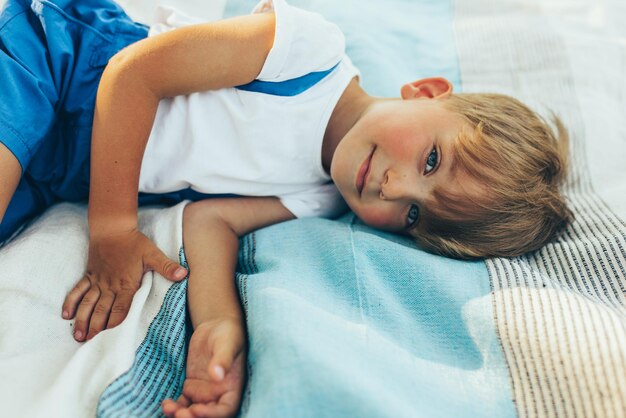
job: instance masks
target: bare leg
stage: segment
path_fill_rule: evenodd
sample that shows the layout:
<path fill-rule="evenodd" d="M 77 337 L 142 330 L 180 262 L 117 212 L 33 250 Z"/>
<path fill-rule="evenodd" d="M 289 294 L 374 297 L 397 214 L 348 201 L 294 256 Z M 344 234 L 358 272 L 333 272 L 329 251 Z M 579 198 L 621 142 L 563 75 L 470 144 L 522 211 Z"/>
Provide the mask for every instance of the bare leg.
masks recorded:
<path fill-rule="evenodd" d="M 0 224 L 13 195 L 21 178 L 21 166 L 16 158 L 10 150 L 0 141 Z"/>

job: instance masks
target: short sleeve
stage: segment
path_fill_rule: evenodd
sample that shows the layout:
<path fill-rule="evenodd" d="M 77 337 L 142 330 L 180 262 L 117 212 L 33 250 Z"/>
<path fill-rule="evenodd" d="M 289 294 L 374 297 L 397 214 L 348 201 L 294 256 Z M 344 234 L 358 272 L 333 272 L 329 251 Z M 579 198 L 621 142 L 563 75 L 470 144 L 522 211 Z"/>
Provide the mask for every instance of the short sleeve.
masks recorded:
<path fill-rule="evenodd" d="M 251 13 L 261 13 L 274 10 L 276 18 L 276 24 L 274 42 L 257 80 L 277 82 L 288 80 L 303 76 L 310 73 L 329 70 L 342 60 L 345 54 L 345 38 L 338 26 L 328 21 L 320 14 L 290 6 L 283 0 L 261 0 Z"/>
<path fill-rule="evenodd" d="M 296 218 L 312 217 L 335 218 L 348 211 L 348 207 L 336 187 L 333 183 L 326 183 L 301 192 L 279 196 L 281 202 Z"/>
<path fill-rule="evenodd" d="M 58 97 L 46 59 L 46 50 L 42 47 L 37 33 L 31 29 L 26 15 L 19 10 L 8 9 L 3 11 L 2 21 L 0 21 L 0 78 L 2 86 L 0 88 L 0 140 L 15 156 L 24 170 L 28 165 L 54 121 L 55 113 L 54 107 Z M 15 2 L 10 6 L 15 7 Z"/>
<path fill-rule="evenodd" d="M 158 5 L 155 10 L 153 18 L 154 22 L 150 27 L 148 35 L 150 37 L 175 29 L 195 24 L 205 23 L 205 20 L 190 16 L 179 10 L 166 5 Z"/>

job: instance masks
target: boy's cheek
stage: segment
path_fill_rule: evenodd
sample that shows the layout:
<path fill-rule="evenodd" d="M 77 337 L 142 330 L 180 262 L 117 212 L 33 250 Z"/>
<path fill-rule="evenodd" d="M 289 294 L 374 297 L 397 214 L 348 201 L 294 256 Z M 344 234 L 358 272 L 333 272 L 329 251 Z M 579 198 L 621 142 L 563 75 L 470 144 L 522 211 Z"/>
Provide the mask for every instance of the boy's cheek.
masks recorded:
<path fill-rule="evenodd" d="M 357 216 L 366 224 L 372 227 L 379 229 L 391 231 L 395 231 L 398 229 L 396 225 L 393 224 L 393 218 L 389 212 L 389 210 L 378 208 L 368 208 L 360 212 L 362 213 L 356 212 Z"/>

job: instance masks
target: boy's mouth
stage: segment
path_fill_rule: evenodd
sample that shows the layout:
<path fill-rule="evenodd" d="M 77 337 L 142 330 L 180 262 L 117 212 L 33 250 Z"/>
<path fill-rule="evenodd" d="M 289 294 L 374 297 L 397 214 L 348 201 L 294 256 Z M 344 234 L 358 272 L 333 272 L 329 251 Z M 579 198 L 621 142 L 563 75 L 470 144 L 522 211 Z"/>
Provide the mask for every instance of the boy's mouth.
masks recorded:
<path fill-rule="evenodd" d="M 377 146 L 374 146 L 370 153 L 361 165 L 357 173 L 356 184 L 356 188 L 360 196 L 362 193 L 362 191 L 366 183 L 368 175 L 370 170 L 370 166 L 373 154 Z"/>

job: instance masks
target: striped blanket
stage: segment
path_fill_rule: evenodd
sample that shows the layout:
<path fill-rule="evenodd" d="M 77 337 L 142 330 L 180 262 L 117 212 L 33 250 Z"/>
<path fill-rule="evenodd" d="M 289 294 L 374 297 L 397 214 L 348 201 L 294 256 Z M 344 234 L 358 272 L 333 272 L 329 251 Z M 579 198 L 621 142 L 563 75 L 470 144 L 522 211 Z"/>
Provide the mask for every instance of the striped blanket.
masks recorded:
<path fill-rule="evenodd" d="M 290 0 L 293 5 L 318 11 L 346 32 L 348 53 L 362 73 L 362 84 L 372 94 L 398 97 L 400 84 L 422 77 L 441 74 L 453 81 L 456 91 L 509 93 L 546 114 L 552 109 L 566 122 L 572 138 L 572 169 L 565 188 L 577 220 L 554 242 L 524 257 L 468 262 L 452 260 L 418 251 L 409 240 L 369 229 L 350 214 L 336 221 L 313 219 L 291 221 L 260 230 L 242 239 L 236 278 L 247 321 L 249 341 L 248 376 L 241 417 L 582 417 L 626 417 L 626 163 L 626 28 L 626 8 L 621 0 L 497 0 L 391 0 L 383 3 L 367 0 Z M 81 345 L 71 339 L 71 324 L 60 317 L 61 302 L 85 266 L 87 237 L 85 205 L 61 204 L 52 208 L 0 251 L 0 398 L 3 416 L 116 417 L 159 416 L 159 400 L 180 393 L 190 328 L 185 313 L 186 283 L 172 284 L 156 274 L 147 274 L 124 323 Z M 141 209 L 140 226 L 170 257 L 183 259 L 181 220 L 184 203 L 168 209 Z M 138 20 L 150 17 L 150 1 L 123 2 Z M 226 3 L 225 15 L 248 13 L 254 0 L 231 0 Z M 198 10 L 202 2 L 169 2 L 189 11 Z"/>
<path fill-rule="evenodd" d="M 534 253 L 515 259 L 487 260 L 494 305 L 494 318 L 508 368 L 518 415 L 532 417 L 626 417 L 626 313 L 625 306 L 626 262 L 626 83 L 621 79 L 626 69 L 626 31 L 623 24 L 626 12 L 623 2 L 617 1 L 592 2 L 527 1 L 519 2 L 457 1 L 455 29 L 464 91 L 493 90 L 511 94 L 540 108 L 549 107 L 562 116 L 572 136 L 571 173 L 566 190 L 577 219 L 557 241 Z"/>

